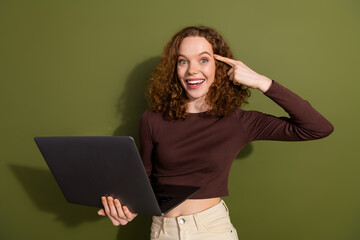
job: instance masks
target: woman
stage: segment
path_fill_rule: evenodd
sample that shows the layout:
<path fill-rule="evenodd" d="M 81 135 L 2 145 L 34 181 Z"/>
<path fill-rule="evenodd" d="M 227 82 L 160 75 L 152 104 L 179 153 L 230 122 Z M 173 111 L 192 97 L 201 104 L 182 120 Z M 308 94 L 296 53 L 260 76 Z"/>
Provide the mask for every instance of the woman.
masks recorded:
<path fill-rule="evenodd" d="M 238 239 L 236 231 L 230 221 L 227 207 L 221 197 L 228 195 L 227 182 L 231 164 L 241 149 L 252 140 L 277 140 L 294 141 L 318 139 L 328 136 L 333 130 L 333 126 L 307 102 L 294 93 L 267 77 L 257 73 L 240 61 L 232 60 L 233 56 L 227 44 L 216 31 L 208 27 L 201 26 L 184 28 L 176 34 L 165 47 L 160 62 L 150 78 L 148 89 L 150 107 L 142 116 L 140 126 L 140 139 L 142 159 L 148 175 L 152 180 L 161 184 L 194 185 L 201 187 L 198 192 L 163 217 L 154 216 L 151 231 L 151 239 Z M 288 112 L 290 118 L 273 116 L 256 111 L 246 111 L 239 108 L 250 94 L 248 88 L 258 89 Z M 98 211 L 99 215 L 108 216 L 114 225 L 124 225 L 138 215 L 132 213 L 117 200 L 102 197 L 104 208 Z"/>

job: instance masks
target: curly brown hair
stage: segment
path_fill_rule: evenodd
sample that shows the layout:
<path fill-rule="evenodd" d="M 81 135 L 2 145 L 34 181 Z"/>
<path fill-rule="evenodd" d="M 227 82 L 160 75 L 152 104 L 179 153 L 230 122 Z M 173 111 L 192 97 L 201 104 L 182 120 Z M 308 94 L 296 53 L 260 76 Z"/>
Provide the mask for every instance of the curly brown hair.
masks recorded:
<path fill-rule="evenodd" d="M 166 44 L 162 53 L 160 61 L 151 75 L 147 85 L 147 95 L 149 106 L 154 112 L 161 112 L 166 116 L 172 119 L 185 119 L 188 97 L 185 90 L 179 80 L 176 72 L 179 46 L 184 38 L 189 37 L 203 37 L 211 44 L 214 53 L 229 58 L 233 58 L 233 55 L 229 47 L 220 34 L 210 27 L 202 26 L 191 26 L 182 29 L 174 35 L 170 41 Z M 210 87 L 205 99 L 206 103 L 211 107 L 207 113 L 213 116 L 224 117 L 231 113 L 240 107 L 243 103 L 247 103 L 246 98 L 250 96 L 250 91 L 245 85 L 234 85 L 227 75 L 227 73 L 231 67 L 221 61 L 216 61 L 215 79 L 213 83 Z"/>

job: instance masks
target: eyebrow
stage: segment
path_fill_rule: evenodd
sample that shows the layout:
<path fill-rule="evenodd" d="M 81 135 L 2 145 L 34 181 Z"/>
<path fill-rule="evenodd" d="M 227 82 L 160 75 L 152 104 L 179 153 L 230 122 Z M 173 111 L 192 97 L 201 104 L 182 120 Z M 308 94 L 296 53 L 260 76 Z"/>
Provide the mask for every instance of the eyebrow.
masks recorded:
<path fill-rule="evenodd" d="M 204 54 L 208 54 L 211 58 L 211 54 L 209 52 L 205 51 L 200 53 L 199 52 L 198 56 Z M 186 57 L 186 56 L 182 54 L 177 54 L 180 56 Z"/>

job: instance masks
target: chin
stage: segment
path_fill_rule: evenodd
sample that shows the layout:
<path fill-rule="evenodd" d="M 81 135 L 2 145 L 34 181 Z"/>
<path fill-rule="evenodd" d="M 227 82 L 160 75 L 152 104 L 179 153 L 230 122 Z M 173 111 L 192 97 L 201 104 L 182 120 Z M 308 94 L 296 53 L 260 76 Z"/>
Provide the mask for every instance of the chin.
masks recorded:
<path fill-rule="evenodd" d="M 188 93 L 187 95 L 189 100 L 196 100 L 205 99 L 206 95 L 206 93 L 196 94 L 190 94 Z"/>

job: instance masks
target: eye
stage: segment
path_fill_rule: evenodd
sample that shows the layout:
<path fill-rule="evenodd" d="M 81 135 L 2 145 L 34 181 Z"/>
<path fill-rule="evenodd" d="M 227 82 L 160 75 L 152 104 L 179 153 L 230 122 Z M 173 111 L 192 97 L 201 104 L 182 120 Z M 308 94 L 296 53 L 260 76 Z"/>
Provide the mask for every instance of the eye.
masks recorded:
<path fill-rule="evenodd" d="M 181 59 L 178 61 L 179 65 L 183 65 L 187 63 L 187 61 L 183 59 Z"/>
<path fill-rule="evenodd" d="M 207 58 L 203 58 L 199 61 L 202 63 L 207 63 L 208 61 L 208 59 Z"/>

